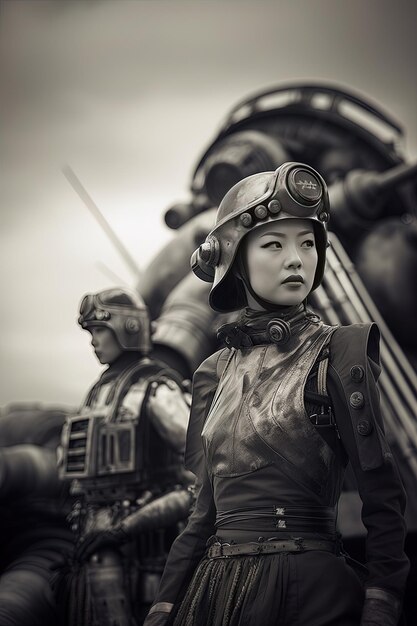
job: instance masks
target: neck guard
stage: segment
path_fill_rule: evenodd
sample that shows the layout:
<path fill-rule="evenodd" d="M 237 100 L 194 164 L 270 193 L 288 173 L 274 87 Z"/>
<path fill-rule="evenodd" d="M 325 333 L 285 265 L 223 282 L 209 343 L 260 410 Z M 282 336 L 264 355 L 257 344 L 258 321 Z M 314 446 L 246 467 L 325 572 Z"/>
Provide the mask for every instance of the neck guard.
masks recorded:
<path fill-rule="evenodd" d="M 293 307 L 285 307 L 271 311 L 257 311 L 247 308 L 236 322 L 222 325 L 217 332 L 217 338 L 229 348 L 233 347 L 237 349 L 263 344 L 275 343 L 281 345 L 287 344 L 292 336 L 297 334 L 310 324 L 318 322 L 320 318 L 314 313 L 306 308 L 304 303 Z"/>

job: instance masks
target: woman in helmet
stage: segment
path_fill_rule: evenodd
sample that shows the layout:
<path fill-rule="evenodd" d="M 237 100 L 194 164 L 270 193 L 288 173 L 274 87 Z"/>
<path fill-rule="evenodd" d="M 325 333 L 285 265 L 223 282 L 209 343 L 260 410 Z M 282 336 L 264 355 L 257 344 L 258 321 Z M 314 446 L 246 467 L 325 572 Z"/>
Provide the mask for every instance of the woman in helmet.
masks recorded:
<path fill-rule="evenodd" d="M 306 308 L 306 296 L 322 281 L 327 243 L 328 199 L 325 181 L 310 166 L 286 162 L 277 171 L 255 174 L 234 185 L 220 205 L 214 229 L 193 256 L 193 270 L 201 279 L 213 282 L 209 303 L 215 310 L 227 312 L 243 309 L 238 321 L 219 329 L 227 347 L 206 360 L 194 375 L 193 402 L 187 438 L 186 464 L 197 476 L 198 496 L 187 527 L 173 545 L 154 605 L 144 623 L 149 626 L 171 623 L 178 625 L 289 625 L 394 626 L 398 621 L 408 564 L 404 551 L 404 492 L 384 434 L 375 382 L 379 374 L 378 328 L 372 323 L 342 327 L 328 327 Z M 365 586 L 343 556 L 336 528 L 337 505 L 348 460 L 353 466 L 363 504 L 362 519 L 368 531 Z"/>

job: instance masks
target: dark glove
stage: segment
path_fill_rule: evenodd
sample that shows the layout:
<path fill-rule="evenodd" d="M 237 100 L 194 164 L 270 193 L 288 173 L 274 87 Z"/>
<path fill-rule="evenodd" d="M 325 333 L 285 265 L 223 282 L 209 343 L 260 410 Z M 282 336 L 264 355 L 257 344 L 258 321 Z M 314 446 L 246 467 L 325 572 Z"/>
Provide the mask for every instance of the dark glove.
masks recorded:
<path fill-rule="evenodd" d="M 151 607 L 150 611 L 144 621 L 142 626 L 164 626 L 168 623 L 173 605 L 171 603 L 161 602 Z"/>
<path fill-rule="evenodd" d="M 400 602 L 395 596 L 383 590 L 377 589 L 367 589 L 366 596 L 363 608 L 360 626 L 397 626 L 400 615 Z"/>
<path fill-rule="evenodd" d="M 149 615 L 148 615 L 143 623 L 143 626 L 164 626 L 167 624 L 170 614 L 166 612 L 159 611 Z"/>
<path fill-rule="evenodd" d="M 104 547 L 116 547 L 127 542 L 130 538 L 121 525 L 108 531 L 94 531 L 87 534 L 77 547 L 75 553 L 75 560 L 82 562 L 86 560 L 95 553 Z"/>

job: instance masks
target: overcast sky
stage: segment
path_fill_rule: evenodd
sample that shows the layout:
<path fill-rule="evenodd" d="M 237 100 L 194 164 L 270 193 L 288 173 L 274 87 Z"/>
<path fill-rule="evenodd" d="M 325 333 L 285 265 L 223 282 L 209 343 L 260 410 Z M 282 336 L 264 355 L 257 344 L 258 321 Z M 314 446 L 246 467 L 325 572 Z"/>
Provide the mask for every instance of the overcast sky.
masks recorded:
<path fill-rule="evenodd" d="M 2 289 L 0 407 L 17 400 L 77 405 L 100 370 L 89 346 L 89 336 L 76 325 L 78 305 L 82 294 L 114 285 L 112 273 L 131 286 L 134 278 L 60 171 L 65 163 L 71 166 L 142 269 L 173 234 L 161 220 L 165 208 L 175 200 L 186 199 L 192 168 L 232 105 L 258 90 L 288 81 L 298 80 L 331 82 L 356 91 L 376 102 L 400 121 L 406 132 L 406 158 L 417 158 L 416 2 L 409 0 L 278 0 L 270 2 L 144 0 L 70 1 L 9 0 L 1 4 L 0 36 L 1 138 L 1 195 L 0 272 Z"/>

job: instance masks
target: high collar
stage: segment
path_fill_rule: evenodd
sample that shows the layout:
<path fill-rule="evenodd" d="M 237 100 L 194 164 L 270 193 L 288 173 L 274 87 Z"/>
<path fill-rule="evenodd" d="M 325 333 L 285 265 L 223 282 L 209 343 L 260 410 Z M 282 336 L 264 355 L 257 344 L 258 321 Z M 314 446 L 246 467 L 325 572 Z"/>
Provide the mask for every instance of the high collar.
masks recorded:
<path fill-rule="evenodd" d="M 246 308 L 236 322 L 224 325 L 219 328 L 217 335 L 218 339 L 226 344 L 229 348 L 233 347 L 238 348 L 270 343 L 285 345 L 291 337 L 301 332 L 307 325 L 318 322 L 320 318 L 306 307 L 304 302 L 299 305 L 288 307 L 279 307 L 271 311 L 259 311 Z"/>

